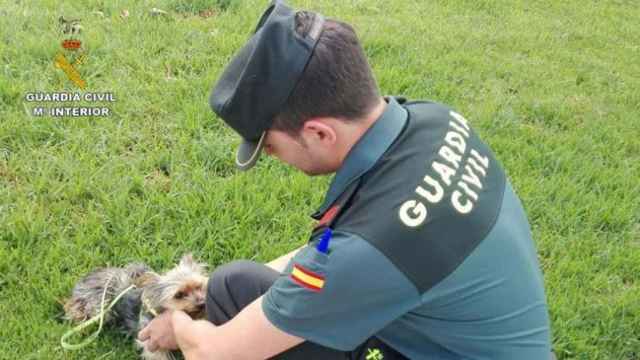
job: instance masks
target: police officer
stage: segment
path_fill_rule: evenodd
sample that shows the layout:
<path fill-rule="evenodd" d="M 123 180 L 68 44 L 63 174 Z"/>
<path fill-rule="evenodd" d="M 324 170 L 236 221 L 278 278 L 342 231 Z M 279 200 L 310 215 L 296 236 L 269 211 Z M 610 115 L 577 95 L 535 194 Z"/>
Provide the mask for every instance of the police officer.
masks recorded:
<path fill-rule="evenodd" d="M 310 175 L 336 173 L 322 204 L 312 217 L 318 221 L 306 246 L 266 266 L 248 261 L 236 261 L 218 268 L 210 278 L 207 302 L 208 321 L 193 321 L 180 312 L 161 315 L 138 335 L 153 348 L 180 348 L 188 359 L 262 359 L 272 357 L 287 359 L 441 359 L 538 360 L 551 358 L 549 320 L 541 273 L 526 216 L 516 194 L 491 150 L 479 138 L 463 115 L 441 104 L 381 96 L 362 49 L 351 26 L 310 12 L 297 12 L 277 0 L 265 11 L 251 39 L 233 58 L 218 81 L 209 100 L 214 111 L 243 138 L 235 162 L 243 171 L 253 167 L 262 151 Z"/>

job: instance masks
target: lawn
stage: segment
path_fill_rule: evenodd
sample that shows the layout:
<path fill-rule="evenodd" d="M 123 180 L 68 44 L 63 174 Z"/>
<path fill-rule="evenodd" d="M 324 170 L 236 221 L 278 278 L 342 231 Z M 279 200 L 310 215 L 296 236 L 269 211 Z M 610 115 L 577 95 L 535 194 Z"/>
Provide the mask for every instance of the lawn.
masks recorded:
<path fill-rule="evenodd" d="M 79 352 L 62 351 L 58 340 L 71 326 L 61 319 L 63 301 L 78 278 L 94 268 L 142 260 L 158 270 L 169 268 L 187 251 L 213 267 L 239 257 L 265 262 L 304 243 L 313 224 L 308 215 L 320 204 L 330 178 L 309 178 L 271 159 L 264 159 L 252 173 L 238 173 L 232 164 L 237 138 L 210 110 L 206 98 L 225 64 L 251 32 L 267 0 L 48 1 L 0 0 L 0 339 L 0 359 L 136 359 L 131 341 L 112 329 L 104 332 L 96 342 Z M 636 0 L 586 1 L 455 0 L 449 1 L 291 0 L 296 7 L 309 8 L 352 23 L 362 39 L 383 93 L 448 103 L 469 120 L 501 160 L 528 213 L 543 270 L 553 329 L 553 345 L 559 359 L 640 360 L 640 20 L 640 8 Z M 80 91 L 53 62 L 61 47 L 60 17 L 81 19 L 84 62 L 77 67 L 90 92 L 112 92 L 116 102 L 39 103 L 26 101 L 28 92 Z M 105 106 L 111 113 L 105 117 L 68 117 L 32 116 L 33 107 L 40 106 Z"/>

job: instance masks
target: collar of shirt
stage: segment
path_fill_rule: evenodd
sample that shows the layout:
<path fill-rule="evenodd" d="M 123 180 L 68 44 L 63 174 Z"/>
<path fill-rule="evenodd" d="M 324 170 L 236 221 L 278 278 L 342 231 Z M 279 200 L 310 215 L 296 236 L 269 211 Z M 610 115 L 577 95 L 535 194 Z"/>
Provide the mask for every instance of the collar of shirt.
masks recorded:
<path fill-rule="evenodd" d="M 398 103 L 394 97 L 385 97 L 387 104 L 384 111 L 381 115 L 355 144 L 347 155 L 342 165 L 334 177 L 330 185 L 322 205 L 315 213 L 311 215 L 315 220 L 320 219 L 323 215 L 345 190 L 349 185 L 358 179 L 364 174 L 376 163 L 398 136 L 401 132 L 405 125 L 408 117 L 407 111 Z"/>

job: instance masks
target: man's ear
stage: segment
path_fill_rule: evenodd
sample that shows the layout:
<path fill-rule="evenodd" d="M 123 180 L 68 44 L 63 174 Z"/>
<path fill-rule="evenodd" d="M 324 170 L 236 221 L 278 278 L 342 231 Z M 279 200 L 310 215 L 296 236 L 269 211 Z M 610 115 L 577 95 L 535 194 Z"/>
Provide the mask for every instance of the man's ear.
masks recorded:
<path fill-rule="evenodd" d="M 328 145 L 334 145 L 337 141 L 337 133 L 334 128 L 330 123 L 322 118 L 317 118 L 308 120 L 304 123 L 303 127 L 300 132 L 302 136 L 308 144 L 311 141 L 315 142 L 319 142 Z"/>

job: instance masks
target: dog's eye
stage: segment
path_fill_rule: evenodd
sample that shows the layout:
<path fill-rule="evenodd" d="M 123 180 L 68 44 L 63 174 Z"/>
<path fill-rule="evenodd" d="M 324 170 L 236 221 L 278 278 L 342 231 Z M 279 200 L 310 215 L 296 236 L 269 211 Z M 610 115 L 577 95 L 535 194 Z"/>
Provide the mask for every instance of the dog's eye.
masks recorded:
<path fill-rule="evenodd" d="M 184 298 L 186 295 L 186 293 L 182 291 L 180 291 L 175 294 L 174 298 L 179 300 Z"/>

